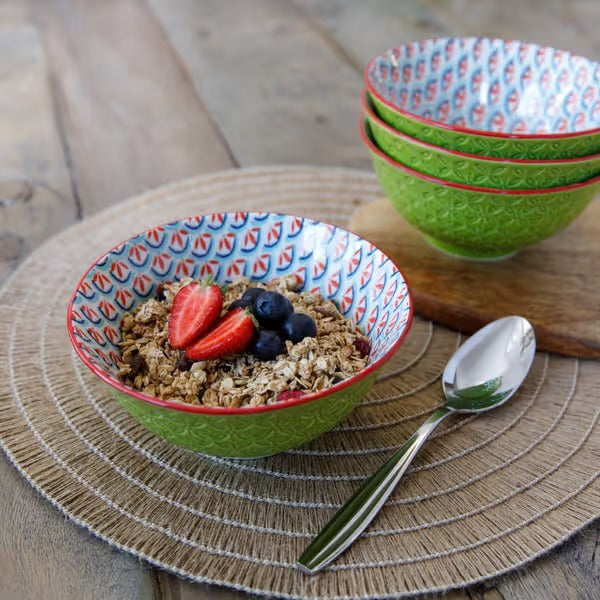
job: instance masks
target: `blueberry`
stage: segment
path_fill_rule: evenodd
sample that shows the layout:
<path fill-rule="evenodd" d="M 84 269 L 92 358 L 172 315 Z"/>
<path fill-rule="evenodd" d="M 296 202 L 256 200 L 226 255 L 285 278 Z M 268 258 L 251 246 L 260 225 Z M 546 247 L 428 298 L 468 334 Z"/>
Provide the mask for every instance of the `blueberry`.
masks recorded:
<path fill-rule="evenodd" d="M 293 306 L 289 299 L 277 292 L 267 291 L 258 296 L 255 301 L 255 308 L 254 313 L 261 325 L 268 329 L 278 329 L 289 315 L 293 313 Z"/>
<path fill-rule="evenodd" d="M 282 334 L 284 338 L 292 341 L 292 343 L 298 343 L 306 337 L 315 337 L 317 330 L 315 320 L 307 314 L 301 313 L 293 313 L 284 321 L 282 328 Z"/>
<path fill-rule="evenodd" d="M 261 288 L 253 287 L 255 288 L 250 288 L 245 291 L 241 298 L 242 301 L 248 303 L 244 306 L 253 306 L 256 300 L 259 296 L 265 292 L 265 290 Z"/>
<path fill-rule="evenodd" d="M 279 355 L 285 352 L 285 344 L 276 332 L 268 330 L 261 330 L 255 337 L 250 347 L 252 354 L 257 358 L 264 361 L 273 360 Z"/>
<path fill-rule="evenodd" d="M 230 304 L 228 310 L 233 310 L 237 308 L 246 308 L 248 307 L 253 308 L 253 303 L 250 301 L 246 300 L 245 301 L 243 297 L 240 299 L 236 300 Z"/>

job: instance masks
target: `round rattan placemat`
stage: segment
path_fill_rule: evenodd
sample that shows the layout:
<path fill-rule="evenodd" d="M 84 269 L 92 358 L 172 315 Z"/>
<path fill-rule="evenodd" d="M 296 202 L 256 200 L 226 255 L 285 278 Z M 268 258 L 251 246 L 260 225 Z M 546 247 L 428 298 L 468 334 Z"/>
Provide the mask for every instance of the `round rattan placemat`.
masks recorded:
<path fill-rule="evenodd" d="M 177 448 L 145 431 L 113 401 L 102 384 L 80 364 L 70 348 L 65 331 L 65 310 L 71 291 L 88 264 L 113 244 L 157 222 L 215 210 L 274 210 L 308 215 L 343 225 L 357 205 L 374 200 L 382 193 L 373 175 L 353 170 L 281 167 L 229 171 L 185 181 L 141 195 L 89 219 L 55 237 L 30 256 L 0 292 L 0 441 L 13 464 L 43 495 L 75 521 L 113 545 L 181 575 L 251 592 L 290 597 L 398 597 L 464 586 L 516 568 L 554 547 L 600 514 L 600 432 L 597 426 L 600 364 L 539 353 L 521 391 L 504 407 L 481 417 L 454 417 L 426 446 L 404 480 L 366 534 L 328 570 L 310 579 L 293 565 L 302 549 L 352 491 L 396 448 L 441 401 L 439 375 L 461 339 L 457 333 L 417 318 L 407 339 L 364 403 L 338 428 L 304 448 L 262 460 L 240 461 L 210 458 Z"/>

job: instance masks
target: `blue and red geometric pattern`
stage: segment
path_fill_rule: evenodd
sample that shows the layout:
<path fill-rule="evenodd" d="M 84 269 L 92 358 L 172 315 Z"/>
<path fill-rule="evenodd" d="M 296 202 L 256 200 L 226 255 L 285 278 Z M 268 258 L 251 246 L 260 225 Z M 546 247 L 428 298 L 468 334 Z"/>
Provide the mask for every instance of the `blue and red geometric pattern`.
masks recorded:
<path fill-rule="evenodd" d="M 119 359 L 120 323 L 123 314 L 154 295 L 160 282 L 190 277 L 202 279 L 210 275 L 218 282 L 227 283 L 239 276 L 247 276 L 256 281 L 265 282 L 277 277 L 294 274 L 302 284 L 302 289 L 320 292 L 324 297 L 334 301 L 344 316 L 359 324 L 371 342 L 370 364 L 385 355 L 403 335 L 409 323 L 412 309 L 406 282 L 398 269 L 389 258 L 367 241 L 338 227 L 310 219 L 281 214 L 236 212 L 194 217 L 155 227 L 124 242 L 99 259 L 81 280 L 73 297 L 68 325 L 82 353 L 94 364 L 115 379 Z"/>
<path fill-rule="evenodd" d="M 439 38 L 409 43 L 392 49 L 373 60 L 367 73 L 367 78 L 377 94 L 400 109 L 424 118 L 454 126 L 486 131 L 521 134 L 568 133 L 600 127 L 600 64 L 564 51 L 523 42 L 481 38 Z"/>

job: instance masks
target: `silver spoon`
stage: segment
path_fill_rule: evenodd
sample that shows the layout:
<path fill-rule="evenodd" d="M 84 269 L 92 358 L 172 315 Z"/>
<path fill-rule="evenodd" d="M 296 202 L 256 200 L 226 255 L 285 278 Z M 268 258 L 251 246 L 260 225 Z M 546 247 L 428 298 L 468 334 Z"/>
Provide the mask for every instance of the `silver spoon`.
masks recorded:
<path fill-rule="evenodd" d="M 510 316 L 492 322 L 474 334 L 461 346 L 448 363 L 444 371 L 442 383 L 446 402 L 445 406 L 435 411 L 399 449 L 343 506 L 306 549 L 299 559 L 298 566 L 306 573 L 315 574 L 347 549 L 375 517 L 402 477 L 421 447 L 441 421 L 453 413 L 480 413 L 500 406 L 510 398 L 522 383 L 529 371 L 535 355 L 536 342 L 533 327 L 524 317 Z"/>

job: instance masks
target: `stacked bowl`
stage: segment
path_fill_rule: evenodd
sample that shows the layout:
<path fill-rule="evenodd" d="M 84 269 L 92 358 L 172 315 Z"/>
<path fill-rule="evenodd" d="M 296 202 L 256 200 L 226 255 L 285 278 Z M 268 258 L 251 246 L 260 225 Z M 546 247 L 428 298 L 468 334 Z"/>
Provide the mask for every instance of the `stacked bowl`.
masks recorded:
<path fill-rule="evenodd" d="M 521 248 L 551 236 L 570 224 L 585 208 L 600 188 L 600 64 L 570 53 L 529 43 L 482 38 L 441 38 L 403 44 L 375 57 L 365 69 L 365 89 L 362 96 L 361 134 L 372 155 L 374 167 L 387 196 L 404 217 L 423 232 L 429 243 L 456 256 L 477 259 L 499 259 L 512 255 Z"/>

